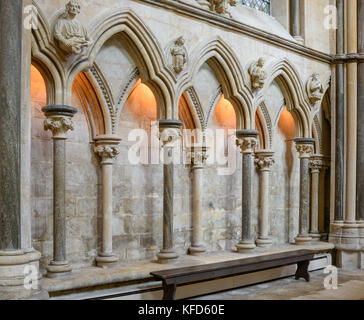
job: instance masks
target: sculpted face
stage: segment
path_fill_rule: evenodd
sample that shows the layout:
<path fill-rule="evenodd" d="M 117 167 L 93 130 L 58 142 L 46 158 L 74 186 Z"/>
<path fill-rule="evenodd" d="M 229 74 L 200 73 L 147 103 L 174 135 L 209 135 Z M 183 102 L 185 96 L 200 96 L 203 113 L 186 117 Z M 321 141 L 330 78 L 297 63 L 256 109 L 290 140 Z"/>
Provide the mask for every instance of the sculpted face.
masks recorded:
<path fill-rule="evenodd" d="M 66 10 L 70 15 L 74 15 L 74 16 L 80 13 L 80 6 L 78 2 L 76 1 L 70 1 L 66 6 Z"/>
<path fill-rule="evenodd" d="M 265 63 L 265 60 L 262 58 L 261 57 L 258 61 L 258 65 L 259 67 L 263 67 Z"/>

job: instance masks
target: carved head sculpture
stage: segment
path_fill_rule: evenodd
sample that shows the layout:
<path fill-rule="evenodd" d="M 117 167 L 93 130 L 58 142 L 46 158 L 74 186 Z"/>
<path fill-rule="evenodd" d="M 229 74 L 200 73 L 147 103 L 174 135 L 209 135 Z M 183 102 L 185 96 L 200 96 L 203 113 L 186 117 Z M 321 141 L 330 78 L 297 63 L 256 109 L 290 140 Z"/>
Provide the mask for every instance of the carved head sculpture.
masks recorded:
<path fill-rule="evenodd" d="M 185 40 L 184 40 L 183 36 L 179 37 L 175 42 L 175 44 L 179 46 L 183 46 L 185 44 Z"/>
<path fill-rule="evenodd" d="M 66 12 L 70 15 L 75 16 L 80 13 L 81 6 L 77 0 L 70 0 L 66 5 Z"/>
<path fill-rule="evenodd" d="M 314 81 L 318 81 L 319 77 L 320 76 L 316 73 L 313 73 L 312 76 L 312 80 Z"/>
<path fill-rule="evenodd" d="M 265 63 L 265 59 L 263 58 L 259 58 L 257 65 L 260 67 L 263 67 Z"/>

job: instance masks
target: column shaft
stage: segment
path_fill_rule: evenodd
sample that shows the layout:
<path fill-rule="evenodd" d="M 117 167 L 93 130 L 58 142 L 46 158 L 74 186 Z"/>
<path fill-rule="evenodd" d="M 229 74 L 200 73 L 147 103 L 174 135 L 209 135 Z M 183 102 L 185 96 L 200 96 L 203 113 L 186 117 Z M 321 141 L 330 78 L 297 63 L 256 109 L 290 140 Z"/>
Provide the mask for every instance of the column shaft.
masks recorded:
<path fill-rule="evenodd" d="M 202 167 L 198 167 L 193 169 L 193 217 L 192 221 L 193 225 L 193 239 L 192 244 L 194 247 L 198 247 L 202 245 L 202 230 L 201 226 L 202 210 L 202 201 L 201 197 L 202 181 L 202 171 L 203 171 Z"/>
<path fill-rule="evenodd" d="M 346 196 L 345 219 L 345 223 L 353 224 L 356 220 L 356 191 L 357 149 L 357 64 L 355 61 L 347 64 L 347 113 L 347 120 L 346 167 Z M 356 1 L 347 1 L 347 53 L 357 53 L 357 27 L 356 25 L 357 21 L 356 17 L 357 11 Z"/>
<path fill-rule="evenodd" d="M 164 193 L 163 204 L 163 249 L 168 250 L 173 249 L 173 193 L 173 184 L 174 180 L 173 173 L 173 163 L 169 164 L 164 164 L 164 190 L 163 195 Z"/>
<path fill-rule="evenodd" d="M 299 235 L 303 237 L 308 237 L 309 225 L 309 202 L 310 204 L 309 197 L 309 158 L 301 158 L 300 163 L 300 197 L 299 220 Z"/>
<path fill-rule="evenodd" d="M 335 115 L 336 129 L 336 141 L 335 164 L 335 221 L 343 221 L 344 217 L 344 204 L 343 200 L 344 192 L 344 135 L 344 109 L 345 105 L 344 94 L 344 69 L 343 64 L 340 63 L 336 65 L 336 111 Z M 337 20 L 338 28 L 336 33 L 337 39 L 337 55 L 342 55 L 344 52 L 344 11 L 343 0 L 337 0 L 337 13 L 338 15 Z"/>
<path fill-rule="evenodd" d="M 113 214 L 112 207 L 112 164 L 103 164 L 102 167 L 103 192 L 103 223 L 102 246 L 102 253 L 106 255 L 111 255 L 113 250 L 112 245 L 112 218 Z"/>
<path fill-rule="evenodd" d="M 320 239 L 320 236 L 318 228 L 318 224 L 319 214 L 318 216 L 319 208 L 319 185 L 320 171 L 318 170 L 312 170 L 311 181 L 311 221 L 310 234 L 312 238 L 316 239 Z"/>
<path fill-rule="evenodd" d="M 269 189 L 270 171 L 266 170 L 262 170 L 261 172 L 260 183 L 260 216 L 259 235 L 258 246 L 259 244 L 259 240 L 267 240 L 270 238 L 268 237 L 269 231 Z"/>
<path fill-rule="evenodd" d="M 297 37 L 301 36 L 300 35 L 301 30 L 300 17 L 300 0 L 291 0 L 290 3 L 291 7 L 290 12 L 291 10 L 291 30 L 292 36 Z"/>
<path fill-rule="evenodd" d="M 251 227 L 251 186 L 252 180 L 251 182 L 252 168 L 252 154 L 246 152 L 243 156 L 242 184 L 242 242 L 252 242 Z"/>
<path fill-rule="evenodd" d="M 53 193 L 54 229 L 54 261 L 60 262 L 66 260 L 66 248 L 65 211 L 65 139 L 54 139 L 53 144 L 54 148 L 54 152 L 53 156 L 54 158 L 53 183 Z"/>
<path fill-rule="evenodd" d="M 364 147 L 364 126 L 361 124 L 364 124 L 364 62 L 363 57 L 359 62 L 357 68 L 357 81 L 357 109 L 357 125 L 357 172 L 357 220 L 364 221 Z M 358 53 L 363 56 L 364 54 L 364 0 L 358 0 L 357 4 L 357 8 L 358 44 Z"/>
<path fill-rule="evenodd" d="M 1 28 L 0 41 L 0 105 L 2 122 L 0 120 L 0 157 L 1 161 L 0 174 L 0 251 L 16 250 L 20 248 L 21 233 L 20 220 L 20 191 L 21 183 L 20 168 L 21 120 L 20 112 L 21 106 L 21 83 L 22 79 L 21 70 L 22 44 L 22 27 L 23 1 L 4 0 L 0 2 L 0 24 Z"/>

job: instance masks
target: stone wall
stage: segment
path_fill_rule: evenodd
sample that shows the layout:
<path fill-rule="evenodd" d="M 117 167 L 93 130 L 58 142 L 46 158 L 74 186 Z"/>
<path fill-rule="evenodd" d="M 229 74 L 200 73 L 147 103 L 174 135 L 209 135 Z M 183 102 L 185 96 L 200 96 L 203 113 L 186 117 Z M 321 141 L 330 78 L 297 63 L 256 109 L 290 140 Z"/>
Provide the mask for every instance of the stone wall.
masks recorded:
<path fill-rule="evenodd" d="M 128 140 L 129 133 L 134 129 L 143 128 L 150 132 L 150 123 L 157 120 L 162 112 L 153 93 L 139 78 L 146 74 L 145 70 L 138 70 L 140 56 L 153 53 L 145 52 L 138 54 L 131 49 L 130 44 L 117 34 L 101 45 L 94 62 L 105 80 L 104 84 L 115 104 L 116 114 L 114 120 L 118 125 L 116 134 L 121 138 L 120 153 L 113 168 L 113 250 L 124 261 L 154 259 L 162 241 L 163 170 L 160 164 L 131 164 L 128 160 L 129 149 L 134 143 Z M 263 55 L 267 60 L 267 67 L 281 61 L 283 66 L 299 77 L 295 85 L 304 87 L 306 81 L 314 71 L 320 73 L 323 83 L 327 82 L 331 74 L 329 65 L 267 42 L 195 19 L 137 1 L 93 0 L 84 3 L 79 19 L 91 31 L 108 13 L 122 9 L 133 13 L 149 31 L 162 52 L 177 37 L 183 35 L 188 56 L 187 72 L 195 71 L 191 82 L 205 115 L 212 113 L 208 127 L 214 129 L 236 127 L 234 114 L 225 124 L 218 123 L 214 112 L 220 87 L 233 87 L 223 72 L 230 72 L 238 63 L 241 68 L 237 76 L 242 88 L 250 86 L 248 71 L 249 65 Z M 69 133 L 67 144 L 66 209 L 68 260 L 76 267 L 93 265 L 100 244 L 102 209 L 101 188 L 101 174 L 99 160 L 93 151 L 93 134 L 88 113 L 89 101 L 75 85 L 72 92 L 72 105 L 79 110 L 74 119 L 75 130 Z M 271 129 L 276 163 L 272 168 L 270 213 L 271 233 L 274 243 L 279 244 L 291 242 L 298 232 L 299 174 L 299 160 L 291 139 L 303 133 L 296 129 L 294 121 L 286 110 L 284 101 L 290 98 L 284 94 L 277 82 L 273 81 L 264 91 L 264 99 L 272 125 Z M 32 180 L 33 246 L 42 253 L 42 266 L 52 257 L 52 151 L 51 134 L 43 130 L 43 117 L 41 107 L 54 101 L 46 101 L 46 88 L 32 81 L 32 87 L 36 88 L 36 92 L 32 92 Z M 203 238 L 208 250 L 232 250 L 241 235 L 241 154 L 237 153 L 237 170 L 231 175 L 219 175 L 217 165 L 209 165 L 204 169 L 203 200 Z M 192 174 L 189 166 L 178 165 L 175 170 L 174 219 L 175 247 L 180 254 L 186 253 L 191 242 L 192 188 Z M 245 21 L 288 40 L 292 39 L 288 32 L 273 18 L 248 8 L 238 8 L 234 16 L 242 21 L 251 12 L 255 12 Z M 55 18 L 63 9 L 64 1 L 54 1 L 36 0 L 50 26 L 54 24 Z M 258 217 L 259 175 L 255 169 L 253 179 L 253 237 L 257 238 L 259 221 Z M 214 51 L 203 59 L 216 58 L 212 61 L 196 61 L 209 40 L 215 42 L 232 56 L 227 57 Z M 330 52 L 327 34 L 322 42 L 317 43 L 318 39 L 306 39 L 311 47 Z M 190 70 L 191 64 L 202 62 L 198 70 Z M 95 89 L 101 97 L 99 84 L 94 83 Z M 220 69 L 216 67 L 216 61 L 221 61 Z M 148 145 L 148 153 L 156 147 Z M 251 92 L 251 101 L 256 97 Z M 297 96 L 297 92 L 290 93 Z"/>

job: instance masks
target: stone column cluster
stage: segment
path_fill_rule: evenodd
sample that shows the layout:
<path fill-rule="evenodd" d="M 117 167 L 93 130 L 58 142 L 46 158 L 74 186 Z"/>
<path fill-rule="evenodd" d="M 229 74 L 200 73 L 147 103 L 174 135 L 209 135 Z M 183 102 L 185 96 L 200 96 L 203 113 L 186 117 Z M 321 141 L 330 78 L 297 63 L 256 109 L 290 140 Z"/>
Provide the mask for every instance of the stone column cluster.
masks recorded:
<path fill-rule="evenodd" d="M 46 117 L 44 124 L 44 129 L 52 131 L 53 137 L 53 259 L 47 267 L 47 276 L 53 278 L 62 276 L 71 272 L 72 267 L 68 262 L 66 258 L 66 232 L 65 209 L 65 191 L 66 159 L 66 148 L 67 132 L 74 129 L 72 118 L 78 110 L 70 106 L 56 105 L 51 106 L 47 106 L 42 109 Z"/>
<path fill-rule="evenodd" d="M 113 165 L 115 160 L 119 153 L 118 146 L 121 139 L 112 135 L 109 136 L 106 135 L 102 136 L 95 137 L 95 153 L 99 156 L 102 169 L 102 236 L 101 251 L 99 251 L 96 261 L 97 266 L 104 267 L 110 267 L 115 265 L 119 258 L 113 254 L 112 241 L 112 227 L 113 205 L 113 196 L 112 192 L 113 182 Z"/>
<path fill-rule="evenodd" d="M 206 248 L 203 243 L 202 228 L 202 222 L 203 216 L 202 205 L 203 183 L 203 169 L 206 163 L 206 160 L 208 156 L 207 152 L 207 147 L 194 147 L 192 150 L 191 155 L 193 175 L 193 188 L 192 229 L 193 227 L 192 236 L 192 242 L 188 252 L 192 255 L 200 255 L 206 252 Z"/>
<path fill-rule="evenodd" d="M 181 137 L 180 129 L 182 125 L 182 122 L 177 120 L 159 120 L 160 136 L 160 140 L 163 152 L 163 227 L 163 247 L 157 255 L 159 263 L 175 263 L 179 256 L 174 250 L 173 230 L 174 194 L 174 171 L 173 154 L 176 143 Z"/>

